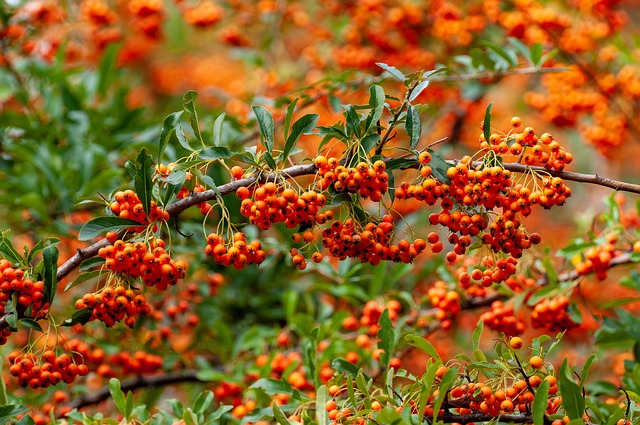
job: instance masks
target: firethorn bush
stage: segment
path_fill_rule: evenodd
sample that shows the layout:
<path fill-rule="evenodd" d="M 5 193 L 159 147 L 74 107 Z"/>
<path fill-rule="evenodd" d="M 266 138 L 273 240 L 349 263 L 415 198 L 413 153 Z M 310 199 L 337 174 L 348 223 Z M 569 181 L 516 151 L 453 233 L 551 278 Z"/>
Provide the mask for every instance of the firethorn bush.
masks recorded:
<path fill-rule="evenodd" d="M 637 17 L 640 11 L 633 2 L 597 1 L 350 1 L 84 0 L 76 2 L 13 0 L 0 4 L 0 278 L 0 421 L 4 424 L 228 424 L 233 425 L 444 424 L 640 425 L 640 185 L 637 171 L 640 83 Z"/>

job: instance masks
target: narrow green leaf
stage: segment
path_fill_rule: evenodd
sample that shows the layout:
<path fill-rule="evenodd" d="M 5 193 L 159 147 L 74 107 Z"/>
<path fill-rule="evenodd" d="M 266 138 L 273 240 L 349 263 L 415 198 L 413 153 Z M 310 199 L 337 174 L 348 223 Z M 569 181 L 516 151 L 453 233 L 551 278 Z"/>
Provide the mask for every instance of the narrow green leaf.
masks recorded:
<path fill-rule="evenodd" d="M 79 267 L 80 272 L 81 271 L 85 271 L 90 269 L 93 267 L 104 264 L 105 260 L 104 258 L 97 256 L 86 259 L 86 260 L 82 261 L 82 262 Z"/>
<path fill-rule="evenodd" d="M 440 363 L 443 363 L 437 351 L 433 345 L 429 341 L 422 337 L 417 335 L 410 334 L 405 337 L 407 343 L 418 348 L 428 354 Z"/>
<path fill-rule="evenodd" d="M 124 415 L 126 411 L 126 403 L 124 394 L 121 389 L 121 385 L 120 381 L 116 378 L 111 378 L 109 381 L 109 391 L 119 412 Z"/>
<path fill-rule="evenodd" d="M 224 122 L 226 115 L 225 113 L 221 113 L 216 119 L 214 123 L 213 130 L 213 143 L 214 147 L 221 146 L 223 140 L 222 135 Z"/>
<path fill-rule="evenodd" d="M 58 265 L 57 263 L 59 254 L 56 245 L 49 245 L 42 251 L 44 268 L 44 300 L 52 303 L 56 293 L 58 284 L 57 273 Z"/>
<path fill-rule="evenodd" d="M 66 285 L 64 291 L 68 291 L 68 290 L 77 286 L 85 282 L 93 279 L 100 276 L 104 272 L 101 270 L 92 270 L 87 272 L 79 274 L 77 278 L 71 282 Z"/>
<path fill-rule="evenodd" d="M 327 401 L 329 397 L 327 385 L 322 385 L 317 389 L 316 406 L 317 421 L 318 425 L 328 425 L 328 418 L 327 411 L 325 407 Z"/>
<path fill-rule="evenodd" d="M 414 87 L 409 97 L 409 101 L 412 102 L 427 88 L 429 84 L 429 80 L 423 80 Z"/>
<path fill-rule="evenodd" d="M 180 111 L 169 114 L 165 119 L 160 134 L 158 149 L 158 163 L 160 163 L 172 134 L 175 134 L 181 146 L 190 151 L 193 151 L 185 136 L 181 126 L 181 117 L 184 111 Z"/>
<path fill-rule="evenodd" d="M 550 285 L 554 285 L 558 283 L 559 282 L 559 278 L 554 266 L 550 259 L 548 255 L 545 255 L 544 259 L 543 260 L 543 264 L 547 277 L 547 279 Z"/>
<path fill-rule="evenodd" d="M 353 383 L 353 375 L 348 375 L 347 378 L 347 391 L 349 400 L 353 406 L 357 406 L 357 400 L 355 396 L 355 389 Z"/>
<path fill-rule="evenodd" d="M 19 323 L 28 328 L 34 330 L 41 332 L 43 332 L 43 330 L 39 323 L 32 319 L 28 318 L 23 318 L 19 320 Z"/>
<path fill-rule="evenodd" d="M 481 338 L 484 328 L 484 322 L 481 320 L 479 320 L 472 334 L 473 349 L 475 350 L 479 350 L 480 348 L 480 342 Z"/>
<path fill-rule="evenodd" d="M 543 51 L 543 47 L 541 43 L 536 43 L 530 47 L 530 59 L 533 66 L 537 67 L 541 65 L 540 62 L 542 57 Z"/>
<path fill-rule="evenodd" d="M 274 145 L 274 132 L 275 126 L 273 117 L 271 113 L 265 108 L 259 105 L 253 105 L 252 108 L 258 122 L 263 143 L 265 147 L 268 152 L 272 152 Z"/>
<path fill-rule="evenodd" d="M 217 147 L 210 147 L 202 150 L 199 154 L 199 158 L 202 160 L 213 161 L 211 160 L 226 159 L 230 158 L 235 154 L 228 149 L 229 148 L 216 146 Z"/>
<path fill-rule="evenodd" d="M 30 415 L 24 415 L 17 421 L 15 425 L 35 425 L 35 421 L 33 419 Z"/>
<path fill-rule="evenodd" d="M 84 224 L 79 233 L 78 239 L 81 241 L 86 241 L 98 236 L 104 232 L 116 231 L 133 227 L 139 227 L 143 224 L 133 220 L 116 217 L 97 217 Z"/>
<path fill-rule="evenodd" d="M 384 368 L 387 368 L 394 350 L 394 337 L 393 324 L 390 318 L 388 309 L 385 309 L 379 319 L 379 323 L 381 327 L 378 333 L 379 342 L 378 343 L 378 347 L 383 350 L 380 357 L 380 361 Z"/>
<path fill-rule="evenodd" d="M 28 265 L 22 255 L 15 249 L 10 239 L 6 237 L 7 231 L 3 232 L 0 240 L 0 253 L 4 258 L 8 260 L 13 264 L 18 264 L 25 267 Z"/>
<path fill-rule="evenodd" d="M 213 401 L 214 397 L 213 392 L 206 390 L 198 395 L 193 405 L 193 409 L 194 413 L 198 414 L 203 413 L 207 410 Z"/>
<path fill-rule="evenodd" d="M 513 53 L 506 50 L 498 44 L 494 42 L 486 40 L 484 40 L 479 43 L 486 47 L 494 52 L 501 58 L 507 62 L 512 68 L 517 66 L 517 59 Z"/>
<path fill-rule="evenodd" d="M 445 161 L 443 157 L 431 149 L 426 149 L 431 155 L 431 160 L 429 164 L 433 170 L 433 174 L 441 183 L 449 184 L 450 180 L 447 175 L 447 171 L 451 166 Z"/>
<path fill-rule="evenodd" d="M 288 394 L 292 394 L 293 390 L 290 384 L 289 385 L 286 381 L 268 378 L 262 378 L 252 384 L 249 388 L 258 388 L 263 389 L 266 393 L 270 395 L 274 395 L 279 393 Z"/>
<path fill-rule="evenodd" d="M 195 101 L 198 96 L 197 92 L 193 90 L 189 90 L 184 94 L 183 99 L 183 110 L 188 113 L 190 117 L 189 120 L 190 124 L 195 136 L 200 142 L 204 146 L 203 139 L 199 128 L 199 124 L 197 112 L 195 106 Z"/>
<path fill-rule="evenodd" d="M 490 103 L 487 107 L 485 113 L 485 115 L 483 123 L 483 132 L 485 137 L 485 141 L 489 144 L 491 133 L 491 110 L 493 103 Z"/>
<path fill-rule="evenodd" d="M 433 423 L 437 423 L 437 418 L 441 406 L 447 396 L 449 389 L 451 388 L 456 375 L 456 373 L 453 369 L 449 369 L 442 378 L 439 387 L 439 393 L 434 402 L 433 406 L 434 410 L 433 415 Z"/>
<path fill-rule="evenodd" d="M 56 238 L 48 238 L 39 241 L 25 256 L 27 263 L 30 263 L 33 258 L 38 254 L 47 246 L 50 244 L 56 244 L 60 242 L 60 240 Z M 25 248 L 25 252 L 27 251 Z"/>
<path fill-rule="evenodd" d="M 375 64 L 396 78 L 401 81 L 404 82 L 405 78 L 405 75 L 395 67 L 386 64 L 384 63 L 378 62 Z"/>
<path fill-rule="evenodd" d="M 368 132 L 372 127 L 376 126 L 382 115 L 384 110 L 385 95 L 384 91 L 382 87 L 378 85 L 372 85 L 370 88 L 370 92 L 369 105 L 372 109 L 370 114 L 367 120 L 367 124 L 365 132 Z"/>
<path fill-rule="evenodd" d="M 134 406 L 134 401 L 133 394 L 129 391 L 126 396 L 125 411 L 124 416 L 127 421 L 128 421 L 132 414 Z"/>
<path fill-rule="evenodd" d="M 277 168 L 276 162 L 270 152 L 266 151 L 268 152 L 264 152 L 264 158 L 267 164 L 272 170 L 276 170 Z"/>
<path fill-rule="evenodd" d="M 119 43 L 110 43 L 103 53 L 98 70 L 98 77 L 97 92 L 103 97 L 105 97 L 109 86 L 117 74 L 116 64 L 117 54 L 121 46 Z"/>
<path fill-rule="evenodd" d="M 74 325 L 79 324 L 83 325 L 89 321 L 91 317 L 92 313 L 91 309 L 85 308 L 75 311 L 70 319 L 68 319 L 61 323 L 61 326 L 69 327 Z"/>
<path fill-rule="evenodd" d="M 146 148 L 142 148 L 136 159 L 136 160 L 139 165 L 134 182 L 135 191 L 141 202 L 146 215 L 149 215 L 151 207 L 151 202 L 153 197 L 152 193 L 153 183 L 152 179 L 153 173 L 153 161 L 151 156 L 147 152 Z"/>
<path fill-rule="evenodd" d="M 581 387 L 573 381 L 571 369 L 568 364 L 568 360 L 565 358 L 558 373 L 560 390 L 563 400 L 563 405 L 566 415 L 571 419 L 581 419 L 584 413 L 585 402 L 582 396 Z"/>
<path fill-rule="evenodd" d="M 360 120 L 361 118 L 359 113 L 355 109 L 352 105 L 345 105 L 345 114 L 347 130 L 347 138 L 354 136 L 359 139 L 361 135 Z"/>
<path fill-rule="evenodd" d="M 13 331 L 17 330 L 18 322 L 18 315 L 16 309 L 18 295 L 15 291 L 11 296 L 10 300 L 5 306 L 5 318 L 6 322 L 11 330 Z"/>
<path fill-rule="evenodd" d="M 356 385 L 360 392 L 366 396 L 370 394 L 369 388 L 370 386 L 367 381 L 371 382 L 370 381 L 370 379 L 365 378 L 365 375 L 362 369 L 359 369 L 358 373 L 356 376 Z"/>
<path fill-rule="evenodd" d="M 534 425 L 544 425 L 544 420 L 545 412 L 547 408 L 548 397 L 548 393 L 550 385 L 547 380 L 543 380 L 537 389 L 534 398 L 532 408 L 532 413 Z"/>
<path fill-rule="evenodd" d="M 331 364 L 331 367 L 339 372 L 343 372 L 353 376 L 357 376 L 357 375 L 360 370 L 357 366 L 343 359 L 338 358 L 333 360 Z M 369 379 L 369 376 L 365 376 L 366 379 Z"/>
<path fill-rule="evenodd" d="M 301 135 L 310 133 L 314 130 L 319 118 L 319 114 L 306 114 L 295 122 L 292 127 L 291 133 L 286 139 L 285 146 L 282 153 L 279 158 L 281 160 L 286 160 Z"/>
<path fill-rule="evenodd" d="M 410 139 L 410 148 L 413 149 L 416 147 L 420 139 L 422 127 L 419 114 L 417 110 L 413 105 L 409 105 L 406 118 L 405 127 Z"/>
<path fill-rule="evenodd" d="M 272 403 L 273 411 L 275 420 L 281 425 L 292 425 L 291 423 L 280 408 L 277 403 Z"/>
<path fill-rule="evenodd" d="M 364 137 L 360 143 L 365 154 L 366 155 L 368 155 L 370 151 L 380 140 L 380 135 L 376 133 L 372 134 L 367 135 L 369 136 Z"/>
<path fill-rule="evenodd" d="M 201 179 L 205 185 L 211 188 L 216 194 L 218 198 L 218 199 L 222 199 L 222 195 L 217 186 L 214 180 L 210 176 L 206 175 L 201 175 Z"/>
<path fill-rule="evenodd" d="M 597 362 L 597 355 L 596 353 L 592 353 L 587 359 L 584 364 L 580 377 L 580 381 L 582 382 L 586 382 L 589 372 L 590 369 L 592 365 L 596 360 Z"/>
<path fill-rule="evenodd" d="M 284 123 L 284 139 L 287 140 L 288 138 L 291 126 L 291 122 L 293 117 L 293 113 L 295 112 L 295 107 L 299 99 L 300 98 L 295 98 L 288 106 L 286 112 Z"/>

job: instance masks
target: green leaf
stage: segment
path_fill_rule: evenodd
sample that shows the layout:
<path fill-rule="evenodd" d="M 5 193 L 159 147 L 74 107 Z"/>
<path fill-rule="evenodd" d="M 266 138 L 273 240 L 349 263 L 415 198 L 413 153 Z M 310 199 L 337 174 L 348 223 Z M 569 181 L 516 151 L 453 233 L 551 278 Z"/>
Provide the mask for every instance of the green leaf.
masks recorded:
<path fill-rule="evenodd" d="M 593 353 L 587 358 L 587 359 L 584 364 L 580 377 L 581 382 L 586 382 L 586 380 L 588 376 L 590 368 L 593 363 L 593 362 L 597 361 L 597 354 Z"/>
<path fill-rule="evenodd" d="M 541 61 L 543 50 L 542 44 L 540 43 L 536 43 L 530 47 L 530 59 L 533 65 L 533 66 L 537 67 L 541 65 L 540 61 Z"/>
<path fill-rule="evenodd" d="M 281 425 L 292 425 L 291 423 L 280 408 L 277 403 L 272 403 L 273 411 L 275 420 Z"/>
<path fill-rule="evenodd" d="M 480 349 L 480 342 L 481 338 L 484 328 L 484 324 L 482 320 L 479 320 L 472 334 L 473 349 L 476 350 Z"/>
<path fill-rule="evenodd" d="M 453 369 L 449 369 L 442 378 L 439 387 L 439 393 L 434 402 L 433 406 L 434 410 L 433 415 L 433 422 L 431 423 L 436 423 L 436 420 L 439 413 L 440 408 L 445 399 L 448 395 L 448 392 L 452 385 L 456 375 L 456 373 Z"/>
<path fill-rule="evenodd" d="M 184 111 L 180 111 L 168 115 L 165 119 L 163 125 L 160 135 L 158 149 L 158 163 L 160 163 L 172 134 L 175 134 L 181 146 L 192 152 L 193 150 L 189 144 L 184 134 L 181 124 L 181 117 Z"/>
<path fill-rule="evenodd" d="M 13 246 L 10 240 L 6 236 L 8 231 L 2 232 L 0 243 L 0 253 L 2 256 L 13 264 L 18 264 L 26 268 L 28 264 L 27 264 L 25 260 Z"/>
<path fill-rule="evenodd" d="M 213 392 L 207 390 L 200 393 L 194 402 L 193 407 L 193 411 L 197 414 L 204 413 L 209 407 L 213 401 L 214 397 Z"/>
<path fill-rule="evenodd" d="M 517 57 L 511 52 L 506 51 L 503 47 L 496 43 L 488 40 L 484 40 L 479 43 L 497 54 L 501 58 L 507 62 L 512 68 L 517 66 Z"/>
<path fill-rule="evenodd" d="M 369 105 L 372 109 L 370 114 L 367 119 L 367 123 L 365 133 L 375 126 L 376 126 L 382 115 L 384 110 L 385 95 L 382 87 L 378 85 L 372 85 L 370 88 L 370 92 Z"/>
<path fill-rule="evenodd" d="M 104 232 L 115 231 L 135 227 L 140 227 L 143 225 L 136 221 L 118 217 L 97 217 L 84 224 L 79 233 L 78 239 L 81 241 L 86 241 L 94 238 Z"/>
<path fill-rule="evenodd" d="M 18 322 L 18 315 L 16 309 L 18 295 L 15 291 L 11 296 L 11 300 L 5 306 L 5 319 L 11 330 L 13 331 L 17 330 Z"/>
<path fill-rule="evenodd" d="M 284 136 L 285 140 L 287 140 L 289 135 L 291 123 L 293 116 L 294 111 L 295 113 L 295 107 L 299 99 L 300 98 L 295 98 L 288 106 L 286 112 L 285 118 L 284 121 Z"/>
<path fill-rule="evenodd" d="M 586 249 L 597 245 L 596 242 L 590 241 L 584 241 L 580 239 L 577 239 L 570 244 L 561 249 L 557 251 L 557 255 L 561 256 L 568 259 L 572 258 Z"/>
<path fill-rule="evenodd" d="M 339 372 L 347 373 L 349 375 L 356 377 L 360 369 L 355 365 L 343 359 L 338 358 L 333 360 L 331 364 L 331 367 Z M 367 376 L 366 379 L 370 379 Z"/>
<path fill-rule="evenodd" d="M 49 245 L 42 251 L 44 268 L 44 301 L 52 302 L 56 294 L 58 281 L 57 276 L 57 271 L 58 267 L 57 263 L 59 254 L 56 245 Z"/>
<path fill-rule="evenodd" d="M 128 421 L 132 414 L 134 406 L 134 401 L 133 394 L 129 391 L 126 396 L 125 410 L 124 415 L 127 420 Z"/>
<path fill-rule="evenodd" d="M 209 161 L 221 159 L 226 159 L 230 158 L 235 154 L 225 147 L 221 147 L 215 146 L 217 147 L 210 147 L 202 150 L 199 154 L 200 159 Z"/>
<path fill-rule="evenodd" d="M 327 385 L 322 385 L 317 389 L 316 406 L 317 421 L 318 425 L 328 425 L 328 418 L 327 411 L 325 407 L 327 401 L 329 397 Z"/>
<path fill-rule="evenodd" d="M 108 45 L 103 54 L 99 66 L 97 90 L 101 97 L 106 97 L 108 87 L 117 75 L 116 62 L 118 50 L 122 46 L 118 43 L 112 43 Z"/>
<path fill-rule="evenodd" d="M 90 269 L 93 267 L 104 264 L 105 260 L 104 258 L 97 256 L 86 259 L 86 260 L 82 261 L 82 262 L 79 267 L 80 272 L 81 271 L 85 271 Z"/>
<path fill-rule="evenodd" d="M 364 137 L 360 143 L 365 154 L 366 155 L 368 155 L 370 151 L 380 140 L 380 135 L 376 133 Z"/>
<path fill-rule="evenodd" d="M 483 132 L 485 137 L 485 141 L 489 144 L 491 133 L 491 110 L 493 103 L 490 103 L 487 107 L 485 113 L 485 115 L 483 123 Z"/>
<path fill-rule="evenodd" d="M 273 117 L 271 113 L 265 108 L 259 105 L 253 105 L 252 109 L 257 119 L 259 125 L 261 136 L 262 141 L 267 151 L 271 153 L 273 149 L 274 145 L 274 132 L 275 126 Z"/>
<path fill-rule="evenodd" d="M 404 82 L 405 78 L 405 75 L 395 67 L 380 62 L 376 62 L 377 67 L 378 66 L 399 80 L 403 82 Z"/>
<path fill-rule="evenodd" d="M 15 425 L 35 425 L 35 421 L 31 417 L 30 415 L 24 415 L 17 421 Z"/>
<path fill-rule="evenodd" d="M 571 419 L 581 419 L 584 413 L 585 404 L 580 385 L 573 381 L 571 369 L 568 364 L 568 360 L 565 358 L 558 373 L 560 390 L 563 400 L 563 405 L 566 415 Z"/>
<path fill-rule="evenodd" d="M 269 378 L 262 378 L 252 384 L 249 388 L 258 388 L 263 389 L 266 393 L 270 395 L 274 395 L 279 393 L 288 394 L 292 394 L 292 387 L 286 382 L 282 380 L 278 380 Z"/>
<path fill-rule="evenodd" d="M 103 270 L 92 270 L 87 272 L 79 274 L 77 278 L 71 282 L 67 284 L 64 290 L 65 292 L 72 288 L 73 288 L 85 282 L 93 279 L 99 276 L 103 273 Z"/>
<path fill-rule="evenodd" d="M 545 255 L 544 259 L 543 260 L 543 264 L 547 277 L 550 286 L 556 285 L 559 281 L 559 278 L 554 266 L 550 259 L 548 255 Z"/>
<path fill-rule="evenodd" d="M 153 172 L 153 159 L 147 152 L 146 148 L 142 148 L 136 159 L 136 160 L 139 165 L 134 181 L 134 185 L 135 191 L 139 198 L 143 206 L 144 211 L 147 216 L 149 215 L 151 207 L 153 182 L 152 180 Z"/>
<path fill-rule="evenodd" d="M 43 332 L 43 330 L 39 323 L 32 319 L 28 318 L 21 318 L 23 319 L 19 319 L 19 323 L 28 328 L 34 330 L 41 332 Z"/>
<path fill-rule="evenodd" d="M 203 139 L 199 128 L 199 124 L 197 112 L 195 108 L 195 101 L 198 96 L 197 92 L 193 90 L 189 90 L 184 94 L 183 99 L 183 110 L 189 114 L 190 118 L 190 124 L 195 136 L 200 142 L 204 146 Z"/>
<path fill-rule="evenodd" d="M 410 334 L 405 337 L 407 343 L 418 348 L 428 354 L 440 363 L 442 363 L 442 360 L 439 355 L 435 348 L 429 341 L 422 337 L 417 335 Z"/>
<path fill-rule="evenodd" d="M 292 127 L 291 134 L 286 139 L 285 146 L 282 153 L 279 158 L 282 160 L 286 160 L 295 144 L 297 142 L 301 135 L 310 133 L 314 130 L 319 118 L 319 114 L 306 114 L 295 122 Z"/>
<path fill-rule="evenodd" d="M 384 370 L 388 367 L 394 348 L 394 337 L 393 324 L 390 318 L 388 309 L 385 309 L 379 319 L 379 323 L 381 327 L 377 334 L 379 339 L 378 346 L 380 349 L 384 350 L 380 357 L 381 364 L 384 365 Z"/>
<path fill-rule="evenodd" d="M 224 122 L 226 115 L 225 113 L 221 113 L 216 119 L 214 123 L 213 130 L 213 145 L 217 147 L 217 146 L 221 146 L 222 142 L 222 134 Z"/>
<path fill-rule="evenodd" d="M 544 420 L 545 412 L 547 408 L 548 394 L 549 388 L 550 386 L 549 381 L 545 380 L 544 379 L 537 389 L 535 393 L 532 408 L 532 413 L 534 425 L 544 425 Z"/>
<path fill-rule="evenodd" d="M 345 113 L 347 129 L 347 136 L 350 137 L 354 136 L 359 139 L 361 137 L 360 120 L 361 117 L 352 105 L 345 105 Z"/>
<path fill-rule="evenodd" d="M 119 412 L 125 415 L 126 409 L 126 403 L 124 394 L 121 389 L 121 385 L 120 381 L 116 378 L 111 378 L 109 381 L 109 391 Z"/>
<path fill-rule="evenodd" d="M 406 118 L 405 127 L 410 139 L 410 148 L 413 149 L 416 147 L 420 139 L 422 127 L 419 114 L 417 110 L 413 105 L 409 105 Z"/>
<path fill-rule="evenodd" d="M 431 155 L 431 160 L 429 164 L 433 170 L 433 174 L 441 183 L 449 184 L 450 180 L 447 175 L 447 170 L 451 167 L 443 158 L 443 157 L 431 149 L 426 149 Z"/>
<path fill-rule="evenodd" d="M 267 164 L 272 170 L 276 170 L 277 168 L 275 161 L 273 157 L 270 152 L 264 152 L 264 158 Z"/>
<path fill-rule="evenodd" d="M 70 319 L 68 319 L 61 323 L 61 326 L 69 327 L 78 324 L 85 325 L 91 318 L 92 312 L 90 308 L 86 308 L 75 311 Z"/>

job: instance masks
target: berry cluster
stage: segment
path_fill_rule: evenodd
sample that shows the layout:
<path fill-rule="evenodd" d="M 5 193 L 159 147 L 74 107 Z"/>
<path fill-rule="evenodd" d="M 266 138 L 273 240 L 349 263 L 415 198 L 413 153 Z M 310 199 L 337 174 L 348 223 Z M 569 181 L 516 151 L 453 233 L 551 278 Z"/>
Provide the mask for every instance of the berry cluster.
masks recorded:
<path fill-rule="evenodd" d="M 575 266 L 576 272 L 581 275 L 585 275 L 593 272 L 599 280 L 604 280 L 607 276 L 607 272 L 610 267 L 610 260 L 620 254 L 620 251 L 616 250 L 614 243 L 607 242 L 603 245 L 589 248 L 584 252 L 585 259 Z"/>
<path fill-rule="evenodd" d="M 368 262 L 375 266 L 384 260 L 407 263 L 412 262 L 414 258 L 425 250 L 427 245 L 423 239 L 417 239 L 412 243 L 406 240 L 401 240 L 395 245 L 391 244 L 391 237 L 395 228 L 391 215 L 384 215 L 380 223 L 367 223 L 362 231 L 357 230 L 355 221 L 350 218 L 344 221 L 336 220 L 328 227 L 322 230 L 322 246 L 328 250 L 330 255 L 341 260 L 348 258 L 357 258 L 364 262 Z"/>
<path fill-rule="evenodd" d="M 85 376 L 89 370 L 87 366 L 83 363 L 78 364 L 66 353 L 58 355 L 52 350 L 47 349 L 39 357 L 32 353 L 22 355 L 17 352 L 11 353 L 8 358 L 10 366 L 9 372 L 12 376 L 17 377 L 19 385 L 23 387 L 29 386 L 34 389 L 41 388 L 46 388 L 64 381 L 65 383 L 70 384 L 79 376 Z"/>
<path fill-rule="evenodd" d="M 498 332 L 502 332 L 509 336 L 521 335 L 525 330 L 525 323 L 517 318 L 515 316 L 513 306 L 509 305 L 505 306 L 501 301 L 494 301 L 491 305 L 491 309 L 480 316 L 480 318 L 486 326 Z"/>
<path fill-rule="evenodd" d="M 48 302 L 44 302 L 44 284 L 41 280 L 35 282 L 29 278 L 25 278 L 25 272 L 21 269 L 12 267 L 12 263 L 4 258 L 0 262 L 0 314 L 4 314 L 7 303 L 11 300 L 13 294 L 17 294 L 17 300 L 18 306 L 25 308 L 29 308 L 29 316 L 36 317 L 45 312 L 48 308 Z M 3 329 L 0 335 L 0 345 L 4 345 L 7 341 L 7 337 L 12 333 L 7 329 Z"/>
<path fill-rule="evenodd" d="M 312 227 L 316 221 L 323 222 L 328 218 L 323 214 L 318 214 L 319 210 L 326 204 L 326 196 L 313 191 L 307 191 L 300 194 L 290 188 L 284 188 L 272 182 L 269 182 L 253 189 L 253 193 L 246 187 L 240 187 L 236 192 L 237 197 L 242 200 L 240 210 L 242 215 L 249 218 L 250 223 L 254 224 L 261 228 L 266 230 L 276 223 L 284 222 L 289 229 L 302 225 L 306 227 Z"/>
<path fill-rule="evenodd" d="M 115 354 L 110 357 L 110 365 L 115 366 L 119 366 L 122 370 L 120 374 L 129 375 L 141 375 L 152 374 L 161 369 L 163 362 L 162 357 L 139 350 L 132 354 L 126 352 L 122 352 Z"/>
<path fill-rule="evenodd" d="M 104 268 L 115 273 L 119 273 L 136 278 L 140 277 L 146 286 L 154 286 L 160 290 L 164 290 L 169 286 L 175 285 L 178 280 L 185 277 L 186 263 L 180 260 L 173 260 L 164 248 L 166 243 L 160 239 L 154 239 L 148 247 L 143 241 L 133 242 L 126 242 L 122 240 L 117 240 L 112 244 L 97 251 L 99 256 L 105 258 Z"/>
<path fill-rule="evenodd" d="M 148 217 L 144 210 L 144 207 L 141 201 L 133 190 L 126 190 L 124 191 L 118 191 L 114 196 L 114 201 L 110 204 L 110 208 L 113 213 L 122 218 L 125 218 L 137 221 L 145 226 L 154 221 L 163 220 L 165 221 L 169 219 L 169 215 L 158 206 L 155 201 L 151 201 L 151 206 Z M 141 227 L 136 231 L 141 231 L 145 228 Z"/>
<path fill-rule="evenodd" d="M 551 332 L 556 332 L 573 329 L 578 326 L 572 319 L 568 312 L 570 301 L 568 297 L 564 296 L 559 296 L 552 300 L 544 299 L 536 304 L 531 315 L 531 323 L 534 328 L 544 328 Z"/>
<path fill-rule="evenodd" d="M 388 185 L 389 177 L 386 171 L 386 165 L 384 161 L 380 160 L 376 161 L 372 166 L 365 162 L 358 163 L 355 168 L 340 165 L 339 160 L 333 157 L 327 158 L 323 156 L 319 156 L 313 161 L 318 170 L 317 175 L 321 177 L 318 181 L 318 187 L 322 190 L 327 190 L 330 186 L 337 192 L 357 193 L 363 198 L 370 198 L 372 201 L 379 202 L 388 189 Z"/>
<path fill-rule="evenodd" d="M 75 308 L 79 310 L 87 308 L 91 310 L 91 316 L 90 320 L 95 320 L 102 321 L 106 326 L 110 327 L 114 326 L 117 322 L 124 320 L 125 325 L 132 328 L 136 321 L 135 316 L 145 316 L 149 314 L 151 309 L 143 295 L 136 295 L 132 289 L 127 289 L 124 285 L 119 285 L 114 288 L 109 286 L 103 288 L 97 293 L 93 293 L 85 294 L 82 299 L 78 299 L 75 304 Z"/>
<path fill-rule="evenodd" d="M 262 244 L 258 241 L 254 241 L 247 243 L 245 233 L 238 232 L 233 235 L 233 244 L 228 247 L 224 237 L 214 233 L 207 235 L 207 245 L 205 248 L 206 255 L 213 257 L 215 263 L 226 266 L 232 266 L 239 270 L 250 264 L 261 264 L 266 258 L 266 254 L 262 249 Z"/>
<path fill-rule="evenodd" d="M 495 133 L 491 134 L 488 144 L 483 133 L 480 137 L 481 145 L 482 149 L 490 149 L 494 152 L 500 154 L 511 154 L 515 156 L 522 156 L 522 161 L 527 165 L 540 165 L 550 169 L 562 170 L 573 161 L 573 155 L 565 150 L 549 133 L 544 133 L 538 138 L 534 128 L 530 127 L 526 127 L 519 133 L 514 131 L 523 125 L 520 117 L 512 117 L 511 124 L 513 129 L 509 134 L 503 135 Z M 531 148 L 529 153 L 527 148 Z"/>
<path fill-rule="evenodd" d="M 437 309 L 435 317 L 440 323 L 442 329 L 447 330 L 452 326 L 451 318 L 461 311 L 460 298 L 460 294 L 454 291 L 448 290 L 445 282 L 441 281 L 437 281 L 428 291 L 427 295 L 431 304 Z"/>

